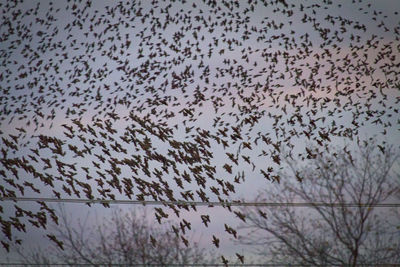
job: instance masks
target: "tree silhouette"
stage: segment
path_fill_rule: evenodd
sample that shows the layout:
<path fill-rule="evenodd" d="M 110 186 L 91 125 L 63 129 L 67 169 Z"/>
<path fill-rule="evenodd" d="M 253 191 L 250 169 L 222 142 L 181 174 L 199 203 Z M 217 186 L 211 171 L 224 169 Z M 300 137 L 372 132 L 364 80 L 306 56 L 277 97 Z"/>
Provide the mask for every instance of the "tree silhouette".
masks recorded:
<path fill-rule="evenodd" d="M 19 252 L 23 257 L 25 264 L 39 264 L 43 266 L 56 264 L 69 264 L 73 266 L 77 264 L 87 264 L 95 266 L 99 265 L 120 264 L 129 266 L 140 265 L 149 265 L 168 266 L 168 264 L 179 264 L 206 263 L 216 260 L 211 252 L 199 247 L 197 243 L 193 243 L 188 247 L 174 234 L 170 224 L 159 226 L 152 224 L 144 208 L 138 211 L 124 212 L 119 209 L 112 212 L 111 219 L 103 218 L 97 221 L 102 223 L 94 227 L 87 223 L 80 223 L 76 226 L 62 206 L 60 212 L 61 223 L 55 227 L 55 235 L 61 243 L 60 245 L 53 244 L 43 251 L 43 247 L 29 252 L 23 250 Z"/>
<path fill-rule="evenodd" d="M 285 181 L 279 188 L 271 189 L 261 193 L 257 199 L 264 201 L 297 202 L 310 203 L 308 208 L 295 209 L 291 207 L 257 208 L 245 210 L 247 221 L 244 227 L 250 229 L 252 234 L 243 236 L 242 242 L 258 246 L 261 255 L 272 257 L 272 261 L 276 263 L 308 265 L 316 266 L 325 265 L 347 265 L 352 266 L 368 264 L 368 265 L 393 264 L 399 262 L 400 249 L 398 221 L 398 210 L 380 212 L 375 206 L 393 198 L 399 191 L 399 181 L 393 170 L 398 163 L 398 155 L 393 149 L 385 148 L 385 154 L 374 148 L 374 143 L 360 146 L 358 151 L 351 153 L 348 149 L 336 150 L 318 155 L 302 166 L 289 159 L 287 161 L 290 168 L 290 173 L 285 174 Z"/>

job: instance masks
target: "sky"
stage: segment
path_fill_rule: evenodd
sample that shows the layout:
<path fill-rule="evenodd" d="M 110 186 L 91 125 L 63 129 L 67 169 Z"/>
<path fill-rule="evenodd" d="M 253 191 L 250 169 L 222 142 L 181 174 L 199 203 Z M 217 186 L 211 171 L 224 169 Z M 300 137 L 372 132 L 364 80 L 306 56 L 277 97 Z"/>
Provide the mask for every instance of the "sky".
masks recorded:
<path fill-rule="evenodd" d="M 55 190 L 64 198 L 77 198 L 62 189 L 69 172 L 81 197 L 85 198 L 82 187 L 76 181 L 90 184 L 95 198 L 100 198 L 97 179 L 112 180 L 111 170 L 115 166 L 107 159 L 149 162 L 149 173 L 145 173 L 143 166 L 136 166 L 136 173 L 125 164 L 116 164 L 121 170 L 117 179 L 127 178 L 135 183 L 133 199 L 141 192 L 136 179 L 162 184 L 156 174 L 165 165 L 154 157 L 161 155 L 169 162 L 162 178 L 173 191 L 175 199 L 181 199 L 180 191 L 193 190 L 196 200 L 202 200 L 195 192 L 203 188 L 210 201 L 219 201 L 211 188 L 217 188 L 225 200 L 254 199 L 258 192 L 278 182 L 273 177 L 285 168 L 277 159 L 279 146 L 299 160 L 307 156 L 306 148 L 313 147 L 323 153 L 331 145 L 354 147 L 356 140 L 367 140 L 374 135 L 380 141 L 398 146 L 400 117 L 398 111 L 400 97 L 398 67 L 400 63 L 398 1 L 380 1 L 324 1 L 318 4 L 307 1 L 286 1 L 189 1 L 123 1 L 119 2 L 93 1 L 7 1 L 0 6 L 3 22 L 0 28 L 0 116 L 2 159 L 3 179 L 9 178 L 26 188 L 24 197 L 56 197 Z M 191 220 L 204 246 L 211 243 L 212 234 L 219 235 L 223 242 L 217 253 L 232 256 L 237 252 L 251 254 L 247 249 L 232 241 L 223 228 L 223 224 L 238 225 L 240 220 L 221 206 L 181 214 Z M 24 249 L 44 239 L 46 231 L 36 229 L 27 223 L 27 233 L 12 232 L 24 240 Z M 76 218 L 91 212 L 106 216 L 112 213 L 101 206 L 89 208 L 83 204 L 66 204 Z M 23 164 L 7 161 L 14 158 L 24 161 L 52 179 L 54 186 L 50 186 L 23 169 Z M 47 147 L 39 136 L 45 136 L 64 141 L 61 154 L 55 153 L 56 143 Z M 195 181 L 194 168 L 205 165 L 216 171 L 202 170 L 200 177 L 206 177 L 206 187 Z M 1 202 L 5 221 L 15 213 L 14 203 Z M 185 170 L 193 177 L 191 182 L 184 182 L 184 189 L 179 188 L 173 177 L 181 177 Z M 174 152 L 183 158 L 197 152 L 201 159 L 191 164 L 176 159 Z M 206 230 L 199 219 L 202 212 L 211 214 L 212 224 Z M 236 189 L 227 196 L 221 193 L 228 184 L 222 185 L 217 180 L 234 184 Z M 112 185 L 106 185 L 117 199 L 129 199 Z M 20 191 L 5 180 L 0 180 L 0 185 L 22 196 Z M 27 209 L 38 210 L 36 203 L 17 203 Z M 56 160 L 66 163 L 65 172 L 60 174 Z M 23 182 L 33 183 L 41 192 L 36 193 Z M 269 181 L 260 171 L 272 168 Z M 247 178 L 238 183 L 234 180 L 242 173 Z M 14 174 L 10 165 L 19 170 L 18 179 Z M 106 158 L 98 167 L 92 162 L 100 162 L 101 155 Z M 159 194 L 158 199 L 168 200 L 166 194 Z M 179 221 L 169 209 L 171 220 Z M 148 140 L 151 144 L 149 150 L 143 146 Z M 6 145 L 14 140 L 17 148 Z M 180 144 L 176 149 L 173 140 Z M 238 160 L 237 165 L 229 155 Z M 145 200 L 155 200 L 149 195 Z M 75 151 L 83 151 L 80 157 Z"/>

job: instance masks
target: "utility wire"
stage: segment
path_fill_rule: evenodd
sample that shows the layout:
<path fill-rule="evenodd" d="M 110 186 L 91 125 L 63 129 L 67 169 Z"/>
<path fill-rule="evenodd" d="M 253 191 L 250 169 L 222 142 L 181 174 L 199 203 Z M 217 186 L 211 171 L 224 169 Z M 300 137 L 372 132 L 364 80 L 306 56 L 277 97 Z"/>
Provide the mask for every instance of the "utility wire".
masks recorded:
<path fill-rule="evenodd" d="M 28 263 L 0 263 L 0 266 L 206 266 L 204 267 L 213 266 L 217 267 L 220 266 L 243 266 L 247 267 L 248 266 L 258 267 L 267 266 L 265 267 L 274 266 L 280 267 L 299 266 L 306 266 L 303 264 L 228 264 L 227 265 L 223 264 L 178 264 L 171 263 L 165 264 L 120 264 L 101 263 L 89 264 L 81 264 L 77 263 L 71 264 L 60 264 L 54 263 L 38 264 L 32 263 L 34 264 Z M 329 266 L 383 266 L 381 267 L 388 266 L 399 266 L 399 264 L 387 264 L 383 263 L 381 264 L 357 264 L 353 265 L 334 264 Z M 317 266 L 327 266 L 325 265 L 314 265 Z"/>
<path fill-rule="evenodd" d="M 62 198 L 40 198 L 18 197 L 0 197 L 0 201 L 17 201 L 34 202 L 32 201 L 40 202 L 73 203 L 98 204 L 117 204 L 140 205 L 166 205 L 189 206 L 206 206 L 210 207 L 217 206 L 241 206 L 280 207 L 284 206 L 289 207 L 311 207 L 318 206 L 343 208 L 344 207 L 387 207 L 385 208 L 394 207 L 400 207 L 400 203 L 377 203 L 373 204 L 363 203 L 335 203 L 313 202 L 252 202 L 230 201 L 221 202 L 217 201 L 204 202 L 198 201 L 150 201 L 128 200 L 113 200 L 91 199 L 82 199 L 72 198 L 68 199 Z"/>
<path fill-rule="evenodd" d="M 227 264 L 229 265 L 221 264 L 175 264 L 171 263 L 165 264 L 131 264 L 133 265 L 125 264 L 112 264 L 106 263 L 84 264 L 61 264 L 53 263 L 41 264 L 9 263 L 0 263 L 0 266 L 4 265 L 7 266 L 126 266 L 175 266 L 202 266 L 207 267 L 212 266 L 216 267 L 223 266 L 242 266 L 246 267 L 251 266 L 255 267 L 270 266 L 305 266 L 303 265 L 281 264 L 275 265 L 277 264 Z"/>

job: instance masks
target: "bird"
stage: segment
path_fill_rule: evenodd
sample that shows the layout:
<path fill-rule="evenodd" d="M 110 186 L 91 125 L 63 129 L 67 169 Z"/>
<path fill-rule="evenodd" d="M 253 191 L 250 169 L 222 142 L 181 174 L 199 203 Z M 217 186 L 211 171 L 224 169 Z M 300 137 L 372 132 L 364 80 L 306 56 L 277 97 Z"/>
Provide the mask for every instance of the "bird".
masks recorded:
<path fill-rule="evenodd" d="M 150 240 L 153 247 L 156 247 L 157 242 L 155 238 L 151 235 L 150 236 Z"/>
<path fill-rule="evenodd" d="M 243 265 L 244 263 L 244 256 L 237 253 L 236 254 L 236 255 L 239 260 Z"/>
<path fill-rule="evenodd" d="M 210 219 L 209 215 L 201 215 L 202 222 L 203 222 L 206 227 L 208 227 L 208 223 L 210 223 Z"/>
<path fill-rule="evenodd" d="M 228 266 L 229 261 L 222 255 L 221 254 L 221 259 L 223 264 L 226 266 Z"/>
<path fill-rule="evenodd" d="M 63 242 L 58 240 L 55 235 L 51 234 L 46 234 L 47 237 L 56 244 L 59 248 L 63 250 L 63 244 L 64 244 Z"/>
<path fill-rule="evenodd" d="M 217 247 L 215 248 L 219 248 L 219 244 L 220 242 L 219 238 L 218 238 L 213 235 L 213 238 L 212 243 Z"/>

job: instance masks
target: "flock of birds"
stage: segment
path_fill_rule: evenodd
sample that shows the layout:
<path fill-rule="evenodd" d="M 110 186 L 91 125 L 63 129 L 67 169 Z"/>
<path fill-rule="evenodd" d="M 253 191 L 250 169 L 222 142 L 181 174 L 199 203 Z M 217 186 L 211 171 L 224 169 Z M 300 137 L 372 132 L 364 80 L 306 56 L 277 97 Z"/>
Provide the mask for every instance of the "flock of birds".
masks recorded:
<path fill-rule="evenodd" d="M 135 200 L 225 202 L 235 198 L 235 193 L 250 175 L 264 178 L 270 182 L 280 182 L 281 149 L 291 152 L 289 157 L 307 159 L 327 151 L 332 140 L 340 138 L 359 140 L 358 132 L 363 126 L 377 125 L 383 133 L 399 127 L 400 87 L 400 25 L 389 25 L 387 16 L 369 3 L 328 1 L 318 2 L 274 0 L 252 1 L 211 1 L 125 1 L 102 3 L 98 1 L 9 1 L 1 2 L 0 51 L 0 116 L 1 132 L 0 197 L 45 196 L 58 198 L 117 199 L 126 198 Z M 18 203 L 0 202 L 1 243 L 7 251 L 12 243 L 21 244 L 17 232 L 29 231 L 27 224 L 45 229 L 50 219 L 57 223 L 57 214 L 43 202 L 38 202 L 37 210 L 24 208 Z M 166 205 L 162 208 L 154 208 L 156 218 L 160 224 L 172 212 L 181 220 L 172 230 L 188 245 L 186 232 L 192 228 L 190 220 L 183 218 L 182 211 L 197 211 L 195 205 Z M 364 20 L 356 21 L 341 15 L 349 4 Z M 225 232 L 236 239 L 239 233 L 232 226 L 225 224 Z M 199 214 L 205 228 L 212 222 L 210 214 Z M 235 216 L 245 221 L 245 213 L 225 205 Z M 316 148 L 302 147 L 296 155 L 296 147 L 315 142 Z M 218 248 L 221 239 L 213 234 L 211 242 Z M 62 243 L 50 233 L 49 238 L 62 247 Z M 238 260 L 244 262 L 243 255 L 237 254 Z M 398 15 L 396 10 L 389 17 Z"/>

